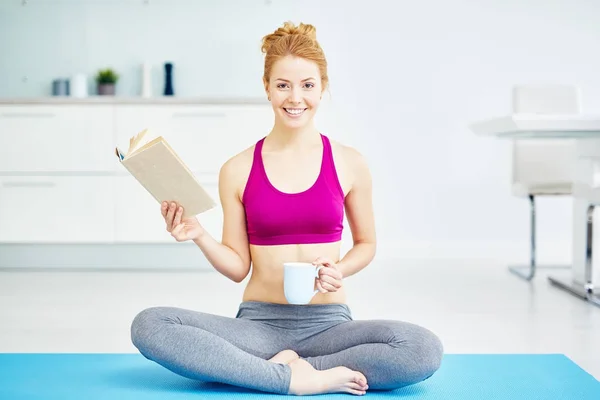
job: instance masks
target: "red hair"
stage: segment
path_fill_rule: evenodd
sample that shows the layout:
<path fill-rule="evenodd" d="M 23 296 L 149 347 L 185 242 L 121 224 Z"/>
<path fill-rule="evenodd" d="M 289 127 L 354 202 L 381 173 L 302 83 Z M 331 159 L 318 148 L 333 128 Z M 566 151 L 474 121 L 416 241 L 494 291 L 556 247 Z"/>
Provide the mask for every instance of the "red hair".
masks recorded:
<path fill-rule="evenodd" d="M 270 79 L 271 71 L 273 64 L 280 59 L 289 55 L 302 58 L 317 63 L 321 77 L 321 83 L 324 91 L 327 86 L 329 81 L 327 71 L 327 63 L 325 55 L 316 38 L 316 29 L 313 25 L 301 23 L 297 26 L 290 22 L 285 22 L 283 26 L 279 28 L 274 32 L 263 37 L 261 51 L 266 54 L 264 68 L 263 80 L 266 86 Z"/>

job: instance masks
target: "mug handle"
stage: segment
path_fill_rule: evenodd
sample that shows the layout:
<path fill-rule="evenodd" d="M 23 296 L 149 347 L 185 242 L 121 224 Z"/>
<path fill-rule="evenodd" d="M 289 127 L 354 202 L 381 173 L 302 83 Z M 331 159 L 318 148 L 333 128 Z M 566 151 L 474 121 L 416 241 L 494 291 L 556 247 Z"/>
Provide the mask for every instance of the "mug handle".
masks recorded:
<path fill-rule="evenodd" d="M 319 277 L 319 273 L 318 275 L 319 270 L 323 268 L 325 266 L 323 265 L 319 265 L 315 270 L 315 279 Z M 317 290 L 314 290 L 313 295 L 313 296 L 317 294 L 319 292 L 318 288 Z"/>

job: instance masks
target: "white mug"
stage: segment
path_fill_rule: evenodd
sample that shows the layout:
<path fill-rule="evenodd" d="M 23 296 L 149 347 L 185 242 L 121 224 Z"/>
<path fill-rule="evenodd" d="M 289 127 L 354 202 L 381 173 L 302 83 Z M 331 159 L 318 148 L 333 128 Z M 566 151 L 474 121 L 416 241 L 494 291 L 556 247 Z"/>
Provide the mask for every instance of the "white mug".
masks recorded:
<path fill-rule="evenodd" d="M 318 278 L 318 271 L 323 267 L 322 265 L 316 266 L 311 263 L 301 262 L 288 262 L 283 264 L 284 266 L 284 294 L 289 304 L 308 304 L 318 291 L 314 289 L 315 285 L 315 279 Z"/>

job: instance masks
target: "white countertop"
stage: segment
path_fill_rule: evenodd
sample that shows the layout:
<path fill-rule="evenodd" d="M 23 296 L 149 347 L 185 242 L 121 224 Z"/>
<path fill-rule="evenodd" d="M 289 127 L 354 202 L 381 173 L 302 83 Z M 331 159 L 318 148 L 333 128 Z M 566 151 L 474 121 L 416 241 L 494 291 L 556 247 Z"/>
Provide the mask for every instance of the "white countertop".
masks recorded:
<path fill-rule="evenodd" d="M 66 96 L 56 96 L 38 97 L 4 98 L 0 97 L 0 105 L 18 105 L 31 104 L 50 105 L 71 104 L 75 105 L 90 104 L 145 104 L 150 105 L 154 104 L 161 105 L 199 105 L 206 104 L 210 105 L 217 104 L 268 104 L 266 97 L 190 97 L 164 96 L 157 96 L 148 98 L 132 96 L 99 96 L 95 95 L 84 98 L 78 98 Z"/>
<path fill-rule="evenodd" d="M 477 122 L 470 124 L 470 128 L 475 134 L 483 136 L 492 136 L 510 138 L 584 138 L 600 138 L 600 115 L 582 114 L 556 114 L 552 115 L 530 114 L 513 114 L 508 116 L 499 117 Z"/>

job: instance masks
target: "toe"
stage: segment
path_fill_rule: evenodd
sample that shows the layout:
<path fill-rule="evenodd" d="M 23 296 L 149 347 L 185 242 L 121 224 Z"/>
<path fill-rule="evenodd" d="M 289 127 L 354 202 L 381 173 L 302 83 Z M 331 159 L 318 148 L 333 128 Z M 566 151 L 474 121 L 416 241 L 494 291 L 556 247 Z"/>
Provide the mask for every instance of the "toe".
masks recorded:
<path fill-rule="evenodd" d="M 358 372 L 357 372 L 355 377 L 354 380 L 357 383 L 362 386 L 366 386 L 367 384 L 367 380 L 365 376 L 362 373 Z"/>
<path fill-rule="evenodd" d="M 364 395 L 367 393 L 364 391 L 360 390 L 348 389 L 348 393 L 356 395 Z"/>
<path fill-rule="evenodd" d="M 354 382 L 351 382 L 347 384 L 347 387 L 350 389 L 361 391 L 363 391 L 367 389 L 362 385 L 358 383 Z"/>

